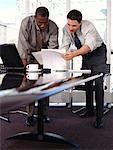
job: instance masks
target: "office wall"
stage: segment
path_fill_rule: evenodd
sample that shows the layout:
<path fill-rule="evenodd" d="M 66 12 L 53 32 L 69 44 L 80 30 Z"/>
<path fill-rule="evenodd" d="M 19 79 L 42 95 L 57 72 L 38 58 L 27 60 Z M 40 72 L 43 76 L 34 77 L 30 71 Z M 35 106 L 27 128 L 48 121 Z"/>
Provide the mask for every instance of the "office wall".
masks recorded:
<path fill-rule="evenodd" d="M 67 91 L 65 91 L 63 92 L 50 97 L 50 102 L 53 103 L 70 103 L 70 93 Z M 81 104 L 79 105 L 86 103 L 85 94 L 85 92 L 83 91 L 73 91 L 71 97 L 72 95 L 73 103 L 77 103 L 78 105 Z M 113 93 L 108 93 L 110 92 L 105 91 L 105 95 L 104 100 L 105 104 L 110 103 L 110 104 L 113 103 Z M 95 100 L 95 95 L 94 98 Z"/>

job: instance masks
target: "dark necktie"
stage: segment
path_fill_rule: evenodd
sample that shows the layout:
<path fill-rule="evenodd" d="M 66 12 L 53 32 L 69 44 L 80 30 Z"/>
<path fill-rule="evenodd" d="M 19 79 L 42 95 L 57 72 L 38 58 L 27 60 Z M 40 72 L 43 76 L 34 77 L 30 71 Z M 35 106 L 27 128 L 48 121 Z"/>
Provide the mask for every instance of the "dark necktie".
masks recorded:
<path fill-rule="evenodd" d="M 74 42 L 75 40 L 75 45 L 77 48 L 78 49 L 82 47 L 81 42 L 78 37 L 76 33 L 74 33 L 75 37 Z"/>

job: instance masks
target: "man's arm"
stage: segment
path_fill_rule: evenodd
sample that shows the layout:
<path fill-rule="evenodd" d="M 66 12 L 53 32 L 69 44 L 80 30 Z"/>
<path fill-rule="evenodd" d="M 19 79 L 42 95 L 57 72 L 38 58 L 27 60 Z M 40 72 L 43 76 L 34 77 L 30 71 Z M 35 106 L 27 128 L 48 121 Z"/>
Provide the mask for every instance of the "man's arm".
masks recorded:
<path fill-rule="evenodd" d="M 20 56 L 24 65 L 26 66 L 28 63 L 27 64 L 28 51 L 29 47 L 28 38 L 28 32 L 27 28 L 29 28 L 27 26 L 28 18 L 27 18 L 23 20 L 20 27 L 18 41 L 18 49 L 17 47 Z"/>
<path fill-rule="evenodd" d="M 63 29 L 63 33 L 62 42 L 60 48 L 61 49 L 63 49 L 68 50 L 70 46 L 72 41 L 71 40 L 71 36 L 67 29 L 66 24 L 65 27 Z"/>
<path fill-rule="evenodd" d="M 53 22 L 50 22 L 49 30 L 50 28 L 50 31 L 51 29 L 50 34 L 48 42 L 48 49 L 57 49 L 59 46 L 58 38 L 59 34 L 59 29 L 57 25 Z"/>
<path fill-rule="evenodd" d="M 66 60 L 70 60 L 77 56 L 84 55 L 91 51 L 88 45 L 83 45 L 81 48 L 74 51 L 65 53 L 63 56 L 64 59 Z"/>
<path fill-rule="evenodd" d="M 24 59 L 23 57 L 22 61 L 25 68 L 28 64 L 28 63 L 27 59 Z"/>

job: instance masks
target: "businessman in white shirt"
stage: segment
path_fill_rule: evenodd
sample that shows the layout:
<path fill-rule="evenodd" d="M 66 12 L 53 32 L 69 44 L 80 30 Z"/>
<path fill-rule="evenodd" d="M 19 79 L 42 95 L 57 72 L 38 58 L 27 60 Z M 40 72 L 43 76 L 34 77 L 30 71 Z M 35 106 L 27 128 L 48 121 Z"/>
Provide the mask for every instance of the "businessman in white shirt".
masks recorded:
<path fill-rule="evenodd" d="M 82 13 L 79 11 L 75 9 L 72 9 L 67 15 L 67 24 L 64 26 L 63 31 L 63 35 L 61 47 L 62 49 L 66 49 L 67 52 L 64 54 L 63 58 L 68 61 L 73 59 L 73 58 L 81 55 L 82 57 L 82 68 L 80 69 L 91 69 L 91 75 L 93 75 L 101 73 L 105 74 L 106 72 L 106 46 L 103 41 L 94 25 L 90 21 L 86 20 L 82 20 Z M 104 76 L 101 77 L 95 80 L 95 91 L 96 111 L 96 120 L 94 123 L 95 128 L 102 128 L 103 126 L 103 117 L 104 97 L 103 82 L 103 78 Z M 93 96 L 93 88 L 92 83 L 93 85 L 93 81 L 90 81 L 86 83 L 86 109 L 85 113 L 84 113 L 79 116 L 84 117 L 90 117 L 94 115 Z M 71 51 L 70 46 L 73 45 L 75 46 L 75 50 Z M 86 77 L 89 75 L 85 75 Z"/>

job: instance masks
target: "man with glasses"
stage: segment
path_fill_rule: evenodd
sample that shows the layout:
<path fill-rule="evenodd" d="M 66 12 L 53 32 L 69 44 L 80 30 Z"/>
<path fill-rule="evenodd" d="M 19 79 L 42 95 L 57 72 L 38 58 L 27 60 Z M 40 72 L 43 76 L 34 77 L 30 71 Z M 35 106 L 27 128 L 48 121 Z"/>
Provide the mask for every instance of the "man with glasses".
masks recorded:
<path fill-rule="evenodd" d="M 49 19 L 49 12 L 47 8 L 45 7 L 38 7 L 35 12 L 35 15 L 33 16 L 29 16 L 23 19 L 21 23 L 19 34 L 18 43 L 18 51 L 22 60 L 22 61 L 24 65 L 25 66 L 31 63 L 37 63 L 37 62 L 33 56 L 32 57 L 32 52 L 41 51 L 41 49 L 57 49 L 59 45 L 58 42 L 58 30 L 59 30 L 57 25 L 56 24 L 56 23 Z M 33 105 L 28 105 L 31 107 L 28 107 L 28 113 L 27 124 L 30 125 L 34 125 L 33 110 Z M 44 117 L 47 123 L 49 121 L 49 117 L 48 119 L 47 116 L 44 115 Z"/>

